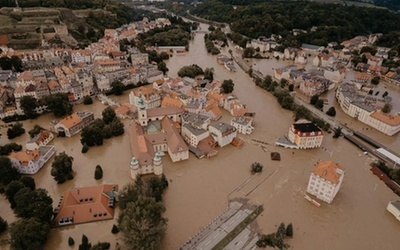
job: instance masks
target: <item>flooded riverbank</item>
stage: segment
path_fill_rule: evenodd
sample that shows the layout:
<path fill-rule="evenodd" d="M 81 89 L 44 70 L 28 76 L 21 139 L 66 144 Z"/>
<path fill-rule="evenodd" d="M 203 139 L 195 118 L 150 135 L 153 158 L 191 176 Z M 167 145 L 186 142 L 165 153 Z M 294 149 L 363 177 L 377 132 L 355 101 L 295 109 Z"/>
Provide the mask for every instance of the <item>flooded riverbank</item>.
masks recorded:
<path fill-rule="evenodd" d="M 176 249 L 223 211 L 231 198 L 240 197 L 249 198 L 252 203 L 264 205 L 264 211 L 256 220 L 262 233 L 272 233 L 281 222 L 288 223 L 292 222 L 294 226 L 294 238 L 287 242 L 296 249 L 396 249 L 400 242 L 397 236 L 400 229 L 400 224 L 386 210 L 387 202 L 399 198 L 369 171 L 369 164 L 372 160 L 344 139 L 334 139 L 327 133 L 324 139 L 323 148 L 310 150 L 287 150 L 274 145 L 275 139 L 286 133 L 293 121 L 292 112 L 282 109 L 271 94 L 256 87 L 251 78 L 238 68 L 238 72 L 230 72 L 216 62 L 216 57 L 206 53 L 204 45 L 204 34 L 197 34 L 190 45 L 190 51 L 184 56 L 174 56 L 166 63 L 169 70 L 168 75 L 174 77 L 183 65 L 197 64 L 203 68 L 214 67 L 216 80 L 232 79 L 235 84 L 235 92 L 241 101 L 247 105 L 250 111 L 256 112 L 254 134 L 240 137 L 246 142 L 241 148 L 227 147 L 220 149 L 216 157 L 209 159 L 198 159 L 191 154 L 188 161 L 172 163 L 168 157 L 164 157 L 165 172 L 169 185 L 164 196 L 168 226 L 162 249 Z M 103 146 L 90 148 L 89 153 L 81 154 L 80 134 L 70 138 L 56 138 L 53 142 L 58 153 L 64 151 L 74 158 L 73 168 L 76 173 L 74 179 L 58 186 L 50 174 L 51 160 L 34 177 L 38 187 L 46 188 L 56 205 L 62 192 L 70 188 L 105 183 L 116 183 L 122 186 L 130 181 L 129 168 L 130 152 L 129 137 L 126 132 L 123 136 L 107 140 Z M 303 198 L 310 172 L 317 160 L 331 160 L 339 163 L 346 168 L 344 183 L 338 195 L 331 205 L 323 204 L 320 208 L 316 208 Z M 115 219 L 106 221 L 52 229 L 45 250 L 70 249 L 67 244 L 68 237 L 72 236 L 79 245 L 83 233 L 87 235 L 91 242 L 104 241 L 110 242 L 113 250 L 118 240 L 117 236 L 111 234 L 112 225 L 117 223 L 118 209 Z M 388 145 L 395 150 L 400 148 L 398 136 L 388 137 L 376 131 L 368 131 L 368 135 Z M 45 127 L 54 118 L 50 113 L 35 120 L 23 122 L 27 132 L 35 123 Z M 75 111 L 81 110 L 94 111 L 96 119 L 106 107 L 96 100 L 93 105 L 87 106 L 81 105 L 74 107 Z M 15 219 L 7 201 L 2 199 L 0 205 L 2 216 L 10 222 Z M 250 164 L 256 161 L 264 165 L 264 171 L 257 175 L 250 175 Z M 94 170 L 97 163 L 102 166 L 104 173 L 103 179 L 99 181 L 94 180 Z M 270 161 L 271 151 L 280 152 L 282 161 Z M 29 135 L 25 135 L 11 141 L 25 145 Z M 128 92 L 119 97 L 111 96 L 114 100 L 122 102 L 128 100 Z M 363 124 L 350 120 L 346 123 L 361 129 Z M 251 139 L 267 142 L 264 149 L 257 143 L 252 143 Z M 2 129 L 2 144 L 7 143 L 5 129 Z M 250 178 L 252 179 L 239 190 L 236 189 Z M 337 119 L 347 119 L 339 111 Z M 229 120 L 229 115 L 225 111 L 223 120 Z M 131 122 L 127 120 L 123 122 L 127 128 Z M 224 48 L 223 53 L 228 55 L 228 48 Z"/>

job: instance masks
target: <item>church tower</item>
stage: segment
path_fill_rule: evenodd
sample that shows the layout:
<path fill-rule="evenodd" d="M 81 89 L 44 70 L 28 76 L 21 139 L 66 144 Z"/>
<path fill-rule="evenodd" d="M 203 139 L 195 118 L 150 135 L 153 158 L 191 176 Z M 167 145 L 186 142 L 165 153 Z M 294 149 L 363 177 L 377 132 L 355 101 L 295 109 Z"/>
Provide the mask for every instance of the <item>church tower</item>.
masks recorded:
<path fill-rule="evenodd" d="M 157 175 L 161 175 L 163 172 L 163 164 L 161 156 L 163 154 L 160 152 L 156 152 L 153 161 L 154 174 Z"/>
<path fill-rule="evenodd" d="M 137 175 L 141 175 L 141 171 L 139 163 L 137 159 L 133 156 L 131 160 L 130 165 L 131 178 L 135 180 L 137 176 Z"/>
<path fill-rule="evenodd" d="M 138 120 L 140 125 L 143 126 L 147 126 L 148 123 L 147 112 L 142 93 L 140 92 L 139 91 L 138 102 L 137 100 L 138 114 Z"/>

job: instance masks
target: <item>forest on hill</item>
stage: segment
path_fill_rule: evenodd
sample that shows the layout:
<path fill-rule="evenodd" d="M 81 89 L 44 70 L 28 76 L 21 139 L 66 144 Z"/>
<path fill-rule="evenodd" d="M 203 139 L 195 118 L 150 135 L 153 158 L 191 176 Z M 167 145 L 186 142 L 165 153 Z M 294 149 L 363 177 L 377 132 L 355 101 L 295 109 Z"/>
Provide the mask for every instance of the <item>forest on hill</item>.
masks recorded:
<path fill-rule="evenodd" d="M 277 2 L 255 1 L 247 5 L 233 6 L 226 2 L 234 2 L 240 0 L 207 0 L 203 3 L 189 9 L 191 14 L 207 19 L 230 24 L 233 31 L 241 34 L 250 38 L 257 38 L 261 36 L 269 37 L 273 34 L 281 35 L 286 42 L 290 44 L 309 43 L 317 45 L 326 45 L 327 43 L 335 41 L 340 42 L 351 38 L 355 36 L 374 33 L 387 33 L 400 30 L 400 14 L 385 9 L 377 8 L 368 8 L 353 6 L 346 6 L 335 4 L 322 4 L 314 2 L 302 1 Z M 295 37 L 290 32 L 294 29 L 301 29 L 308 32 Z"/>

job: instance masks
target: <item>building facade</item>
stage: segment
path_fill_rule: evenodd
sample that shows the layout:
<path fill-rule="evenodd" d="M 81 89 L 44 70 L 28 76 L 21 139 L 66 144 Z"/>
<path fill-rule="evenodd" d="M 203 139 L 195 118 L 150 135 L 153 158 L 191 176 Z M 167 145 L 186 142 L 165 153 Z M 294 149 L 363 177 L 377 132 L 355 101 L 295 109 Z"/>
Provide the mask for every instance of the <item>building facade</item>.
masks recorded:
<path fill-rule="evenodd" d="M 300 120 L 295 123 L 289 128 L 288 137 L 290 141 L 298 146 L 298 148 L 303 149 L 316 148 L 321 146 L 323 139 L 323 133 L 321 129 L 320 129 L 314 124 L 308 121 L 304 120 Z"/>
<path fill-rule="evenodd" d="M 339 191 L 343 181 L 345 172 L 344 168 L 338 164 L 331 161 L 319 161 L 313 171 L 311 172 L 307 188 L 307 192 L 328 203 L 331 203 Z"/>

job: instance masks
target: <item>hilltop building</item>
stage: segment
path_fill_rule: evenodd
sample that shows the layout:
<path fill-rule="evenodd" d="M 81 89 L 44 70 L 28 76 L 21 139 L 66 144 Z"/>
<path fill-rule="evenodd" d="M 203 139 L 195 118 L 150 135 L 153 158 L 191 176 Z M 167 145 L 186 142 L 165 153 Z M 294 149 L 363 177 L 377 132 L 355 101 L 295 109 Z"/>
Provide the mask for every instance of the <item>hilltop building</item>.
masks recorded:
<path fill-rule="evenodd" d="M 307 188 L 307 192 L 328 203 L 331 203 L 339 191 L 342 184 L 345 172 L 344 168 L 338 164 L 331 161 L 319 161 L 316 165 L 310 176 L 309 181 Z"/>

